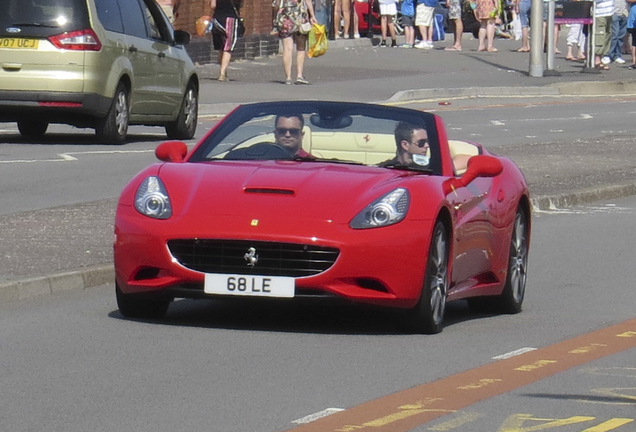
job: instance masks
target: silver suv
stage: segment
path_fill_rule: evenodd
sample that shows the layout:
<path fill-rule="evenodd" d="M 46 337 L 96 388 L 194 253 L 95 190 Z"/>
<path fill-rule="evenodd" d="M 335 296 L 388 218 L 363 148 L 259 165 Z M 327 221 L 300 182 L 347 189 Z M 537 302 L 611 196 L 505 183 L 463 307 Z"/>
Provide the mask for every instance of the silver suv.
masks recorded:
<path fill-rule="evenodd" d="M 152 0 L 0 0 L 0 72 L 0 121 L 17 122 L 21 135 L 34 138 L 43 136 L 51 122 L 94 128 L 101 142 L 120 144 L 125 141 L 128 125 L 143 125 L 164 126 L 170 139 L 188 140 L 194 136 L 197 124 L 199 83 L 195 68 L 184 47 L 191 40 L 188 33 L 173 29 L 160 7 Z"/>

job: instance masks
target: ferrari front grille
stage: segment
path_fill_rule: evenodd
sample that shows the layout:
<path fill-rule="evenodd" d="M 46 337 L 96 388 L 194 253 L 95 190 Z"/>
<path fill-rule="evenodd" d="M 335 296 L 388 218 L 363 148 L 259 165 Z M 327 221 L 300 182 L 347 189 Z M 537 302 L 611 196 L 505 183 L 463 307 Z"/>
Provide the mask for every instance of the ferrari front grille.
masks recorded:
<path fill-rule="evenodd" d="M 266 276 L 279 276 L 300 277 L 316 275 L 326 270 L 333 265 L 339 254 L 339 249 L 312 245 L 242 240 L 197 239 L 177 239 L 168 241 L 168 246 L 171 253 L 178 262 L 185 267 L 197 271 L 207 273 L 236 274 L 254 274 Z"/>

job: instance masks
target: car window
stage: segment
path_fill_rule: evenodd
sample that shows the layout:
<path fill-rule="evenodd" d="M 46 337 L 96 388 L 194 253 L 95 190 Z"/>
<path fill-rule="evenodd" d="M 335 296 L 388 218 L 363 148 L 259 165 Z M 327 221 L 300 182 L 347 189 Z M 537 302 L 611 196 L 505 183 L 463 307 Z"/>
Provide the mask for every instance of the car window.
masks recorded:
<path fill-rule="evenodd" d="M 99 19 L 105 29 L 111 31 L 119 33 L 123 33 L 124 31 L 121 13 L 117 0 L 95 0 L 95 3 Z"/>
<path fill-rule="evenodd" d="M 162 10 L 154 0 L 144 0 L 142 6 L 145 10 L 145 14 L 148 20 L 151 38 L 169 43 L 172 41 L 172 28 L 169 24 Z"/>
<path fill-rule="evenodd" d="M 148 32 L 146 26 L 146 21 L 141 6 L 137 0 L 117 0 L 121 10 L 124 28 L 124 32 L 129 35 L 144 38 L 148 38 Z"/>
<path fill-rule="evenodd" d="M 87 6 L 85 0 L 0 0 L 0 36 L 16 36 L 7 32 L 8 28 L 20 28 L 20 37 L 48 37 L 59 33 L 85 29 L 89 27 L 89 22 Z"/>

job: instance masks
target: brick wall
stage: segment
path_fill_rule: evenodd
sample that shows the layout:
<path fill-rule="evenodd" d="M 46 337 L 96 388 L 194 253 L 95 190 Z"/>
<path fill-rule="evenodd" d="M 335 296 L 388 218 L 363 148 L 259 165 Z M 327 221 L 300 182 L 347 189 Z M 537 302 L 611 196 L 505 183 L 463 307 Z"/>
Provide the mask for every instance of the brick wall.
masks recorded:
<path fill-rule="evenodd" d="M 246 30 L 245 36 L 239 40 L 232 58 L 243 58 L 250 59 L 277 54 L 279 50 L 279 38 L 270 34 L 272 30 L 272 0 L 243 0 L 243 6 L 240 11 L 241 15 L 245 20 Z M 202 63 L 216 62 L 217 55 L 213 49 L 210 36 L 199 37 L 196 33 L 195 26 L 196 20 L 203 15 L 210 15 L 209 0 L 181 0 L 178 17 L 175 23 L 175 28 L 187 31 L 192 35 L 192 39 L 186 48 L 192 58 L 195 62 Z M 230 0 L 217 0 L 217 2 L 228 1 Z"/>

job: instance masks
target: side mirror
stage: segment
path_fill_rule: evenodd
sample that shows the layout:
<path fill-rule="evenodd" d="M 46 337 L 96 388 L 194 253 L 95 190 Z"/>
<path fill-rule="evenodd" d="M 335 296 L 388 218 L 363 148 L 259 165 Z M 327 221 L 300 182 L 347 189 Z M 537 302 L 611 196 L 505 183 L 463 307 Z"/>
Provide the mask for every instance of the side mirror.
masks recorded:
<path fill-rule="evenodd" d="M 160 160 L 166 162 L 183 162 L 188 151 L 187 145 L 183 142 L 179 141 L 168 141 L 159 145 L 155 150 L 155 156 Z"/>
<path fill-rule="evenodd" d="M 447 195 L 460 187 L 464 187 L 478 177 L 493 177 L 499 175 L 503 170 L 503 165 L 499 159 L 493 156 L 485 155 L 478 155 L 472 157 L 469 159 L 466 172 L 460 178 L 450 178 L 443 183 L 444 192 Z"/>
<path fill-rule="evenodd" d="M 191 38 L 191 36 L 188 32 L 181 30 L 175 30 L 174 32 L 174 36 L 175 44 L 180 45 L 186 45 L 190 42 Z"/>

